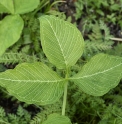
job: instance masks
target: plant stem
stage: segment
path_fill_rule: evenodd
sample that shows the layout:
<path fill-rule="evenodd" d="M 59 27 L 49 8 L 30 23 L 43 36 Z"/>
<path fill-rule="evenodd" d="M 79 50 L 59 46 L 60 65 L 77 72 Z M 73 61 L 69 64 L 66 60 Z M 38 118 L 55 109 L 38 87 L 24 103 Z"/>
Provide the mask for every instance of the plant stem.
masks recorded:
<path fill-rule="evenodd" d="M 65 85 L 64 90 L 63 102 L 62 111 L 62 115 L 65 115 L 65 111 L 67 98 L 67 90 L 68 80 Z M 67 67 L 66 72 L 65 79 L 67 80 L 69 74 L 68 69 Z"/>
<path fill-rule="evenodd" d="M 62 111 L 62 115 L 65 115 L 66 101 L 67 99 L 67 83 L 68 85 L 67 81 L 64 88 L 64 93 L 63 102 Z"/>
<path fill-rule="evenodd" d="M 122 41 L 122 38 L 109 38 L 112 40 L 118 41 Z"/>

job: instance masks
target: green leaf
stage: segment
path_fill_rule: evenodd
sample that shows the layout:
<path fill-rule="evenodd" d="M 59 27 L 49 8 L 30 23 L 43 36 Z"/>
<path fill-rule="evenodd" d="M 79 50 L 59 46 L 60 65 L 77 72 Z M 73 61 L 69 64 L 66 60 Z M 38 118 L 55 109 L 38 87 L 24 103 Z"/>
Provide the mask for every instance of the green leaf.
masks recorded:
<path fill-rule="evenodd" d="M 38 4 L 39 6 L 40 1 L 38 0 L 28 0 L 30 1 L 26 0 L 14 0 L 15 14 L 22 14 L 27 13 L 33 11 L 36 7 L 37 9 Z"/>
<path fill-rule="evenodd" d="M 0 13 L 14 13 L 14 11 L 13 0 L 0 0 Z"/>
<path fill-rule="evenodd" d="M 30 104 L 38 104 L 42 105 L 54 103 L 56 101 L 60 98 L 63 92 L 64 87 L 65 79 L 62 78 L 58 76 L 55 72 L 48 68 L 45 64 L 38 62 L 32 64 L 28 63 L 24 63 L 19 65 L 14 69 L 12 70 L 8 70 L 2 73 L 0 73 L 0 85 L 6 88 L 10 94 L 14 96 L 21 101 L 23 101 Z"/>
<path fill-rule="evenodd" d="M 0 57 L 5 51 L 5 50 L 16 42 L 17 42 L 17 41 L 20 37 L 23 27 L 24 24 L 22 18 L 18 15 L 8 15 L 10 16 L 6 16 L 1 22 L 0 20 L 0 48 L 1 46 L 0 53 Z"/>
<path fill-rule="evenodd" d="M 86 64 L 85 64 L 81 71 L 77 74 L 70 78 L 71 81 L 75 81 L 74 82 L 80 89 L 86 93 L 91 94 L 89 95 L 99 96 L 103 95 L 109 91 L 111 89 L 118 85 L 119 82 L 122 76 L 122 59 L 121 57 L 117 57 L 104 54 L 99 54 L 95 56 Z"/>
<path fill-rule="evenodd" d="M 83 52 L 84 45 L 84 41 L 79 30 L 72 24 L 70 23 L 53 16 L 43 16 L 41 17 L 40 18 L 40 27 L 41 41 L 44 53 L 45 53 L 50 62 L 56 66 L 56 67 L 60 69 L 64 69 L 67 67 L 69 67 L 75 64 L 78 59 L 79 59 Z"/>
<path fill-rule="evenodd" d="M 65 116 L 57 115 L 59 114 L 53 113 L 55 114 L 51 114 L 46 121 L 45 121 L 41 124 L 71 124 L 71 122 L 69 118 Z"/>

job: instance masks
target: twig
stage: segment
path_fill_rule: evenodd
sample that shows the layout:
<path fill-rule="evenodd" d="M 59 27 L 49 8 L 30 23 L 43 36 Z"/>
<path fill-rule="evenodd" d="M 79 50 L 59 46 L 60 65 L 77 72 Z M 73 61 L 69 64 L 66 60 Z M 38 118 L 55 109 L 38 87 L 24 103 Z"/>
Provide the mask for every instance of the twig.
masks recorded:
<path fill-rule="evenodd" d="M 122 41 L 122 38 L 109 38 L 112 40 L 118 41 Z"/>

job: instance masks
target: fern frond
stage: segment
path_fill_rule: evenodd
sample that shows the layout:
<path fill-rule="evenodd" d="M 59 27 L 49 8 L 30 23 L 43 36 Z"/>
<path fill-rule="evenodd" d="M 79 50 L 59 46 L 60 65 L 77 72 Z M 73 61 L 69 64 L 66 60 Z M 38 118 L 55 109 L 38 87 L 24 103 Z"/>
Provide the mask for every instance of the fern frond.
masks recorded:
<path fill-rule="evenodd" d="M 0 118 L 5 116 L 6 114 L 5 115 L 5 111 L 1 106 L 0 109 Z"/>
<path fill-rule="evenodd" d="M 33 42 L 35 51 L 38 52 L 40 51 L 41 47 L 40 42 L 38 38 L 35 38 Z"/>
<path fill-rule="evenodd" d="M 40 123 L 44 121 L 41 119 L 42 115 L 42 112 L 38 113 L 30 122 L 30 124 L 42 124 Z"/>
<path fill-rule="evenodd" d="M 30 19 L 29 17 L 28 25 L 30 28 L 33 24 L 35 19 L 36 18 L 32 17 Z"/>
<path fill-rule="evenodd" d="M 112 37 L 110 34 L 109 28 L 106 26 L 104 22 L 100 21 L 99 25 L 97 22 L 96 24 L 92 26 L 92 33 L 89 35 L 88 36 L 89 39 L 85 41 L 85 44 L 84 57 L 87 57 L 88 60 L 88 57 L 86 56 L 90 55 L 90 57 L 94 55 L 94 53 L 98 53 L 102 51 L 102 52 L 108 50 L 112 48 L 112 46 L 114 43 L 111 39 L 110 41 L 110 37 Z M 102 32 L 103 30 L 104 32 L 104 33 Z"/>
<path fill-rule="evenodd" d="M 36 32 L 32 32 L 31 35 L 31 39 L 33 43 L 34 50 L 38 53 L 40 51 L 41 47 L 40 38 L 40 34 L 39 30 L 36 30 Z"/>
<path fill-rule="evenodd" d="M 60 114 L 61 113 L 62 101 L 60 100 L 54 104 L 50 105 L 47 105 L 42 108 L 41 112 L 38 113 L 30 122 L 30 124 L 40 124 L 47 119 L 47 116 L 53 113 L 59 113 Z"/>
<path fill-rule="evenodd" d="M 5 121 L 0 119 L 0 124 L 11 124 L 7 122 L 5 122 Z"/>
<path fill-rule="evenodd" d="M 39 20 L 33 17 L 32 17 L 29 22 L 28 24 L 32 32 L 36 32 L 39 28 Z"/>
<path fill-rule="evenodd" d="M 11 124 L 9 123 L 8 122 L 8 117 L 7 119 L 6 114 L 4 108 L 0 106 L 0 124 Z"/>
<path fill-rule="evenodd" d="M 24 108 L 23 110 L 22 106 L 19 105 L 18 109 L 17 110 L 17 115 L 21 117 L 24 115 Z"/>
<path fill-rule="evenodd" d="M 111 54 L 117 56 L 122 56 L 122 44 L 120 43 L 118 43 L 114 48 L 107 51 L 108 54 Z"/>
<path fill-rule="evenodd" d="M 22 45 L 23 43 L 23 41 L 21 37 L 18 41 L 19 42 L 16 42 L 11 48 L 10 46 L 10 50 L 7 52 L 11 51 L 17 53 L 15 52 L 19 52 L 18 51 Z"/>
<path fill-rule="evenodd" d="M 98 52 L 108 50 L 112 48 L 113 42 L 111 41 L 107 42 L 97 41 L 96 42 L 92 42 L 88 40 L 86 40 L 85 43 L 85 47 L 84 54 L 86 55 L 90 53 L 91 54 L 95 53 L 93 52 Z"/>
<path fill-rule="evenodd" d="M 38 59 L 35 55 L 31 56 L 25 54 L 20 52 L 21 53 L 14 53 L 10 52 L 12 53 L 4 53 L 0 58 L 0 63 L 7 64 L 13 64 L 17 63 L 30 62 L 34 62 L 38 60 Z"/>
<path fill-rule="evenodd" d="M 39 20 L 38 19 L 34 19 L 34 22 L 31 28 L 33 32 L 36 32 L 39 28 Z"/>
<path fill-rule="evenodd" d="M 34 46 L 34 50 L 37 52 L 39 52 L 41 44 L 40 46 L 40 38 L 39 25 L 39 20 L 37 18 L 33 17 L 29 20 L 28 26 L 30 30 L 30 37 L 32 41 Z"/>
<path fill-rule="evenodd" d="M 16 122 L 17 120 L 17 116 L 14 114 L 8 113 L 10 114 L 7 114 L 9 122 L 14 121 Z"/>
<path fill-rule="evenodd" d="M 100 23 L 99 25 L 101 30 L 104 30 L 104 40 L 108 40 L 113 36 L 111 35 L 110 34 L 110 30 L 109 29 L 104 22 L 100 20 L 99 24 Z"/>
<path fill-rule="evenodd" d="M 24 44 L 28 44 L 32 43 L 32 42 L 31 38 L 30 33 L 27 29 L 23 29 L 24 35 L 23 33 L 23 38 Z"/>
<path fill-rule="evenodd" d="M 28 54 L 30 49 L 30 45 L 25 45 L 21 50 L 22 53 Z"/>
<path fill-rule="evenodd" d="M 92 26 L 92 33 L 89 35 L 88 36 L 91 41 L 101 40 L 103 36 L 102 35 L 99 24 L 97 22 L 96 24 Z"/>

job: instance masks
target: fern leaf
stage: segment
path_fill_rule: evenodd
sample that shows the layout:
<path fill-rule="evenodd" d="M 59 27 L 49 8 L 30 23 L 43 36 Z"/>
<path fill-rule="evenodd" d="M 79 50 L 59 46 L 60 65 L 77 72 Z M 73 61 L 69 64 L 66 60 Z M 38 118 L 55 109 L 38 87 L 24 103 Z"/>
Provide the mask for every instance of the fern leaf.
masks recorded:
<path fill-rule="evenodd" d="M 16 122 L 17 120 L 17 116 L 14 114 L 10 114 L 9 112 L 8 117 L 9 122 L 14 121 Z"/>
<path fill-rule="evenodd" d="M 4 110 L 1 106 L 0 108 L 0 118 L 5 116 L 6 115 Z"/>
<path fill-rule="evenodd" d="M 9 64 L 21 63 L 26 62 L 33 62 L 39 60 L 35 57 L 37 56 L 32 55 L 34 56 L 30 56 L 20 52 L 21 53 L 14 53 L 10 52 L 12 53 L 4 53 L 0 58 L 0 63 Z"/>
<path fill-rule="evenodd" d="M 106 26 L 104 22 L 100 21 L 99 25 L 97 22 L 96 24 L 92 26 L 92 33 L 89 35 L 88 36 L 89 39 L 85 41 L 85 45 L 86 49 L 84 51 L 84 56 L 88 56 L 90 54 L 91 57 L 94 53 L 100 53 L 98 52 L 105 51 L 111 49 L 114 42 L 110 40 L 110 37 L 112 37 L 110 34 L 109 28 Z M 104 31 L 104 35 L 102 31 L 102 29 Z"/>
<path fill-rule="evenodd" d="M 88 40 L 86 40 L 85 43 L 86 50 L 85 48 L 84 53 L 85 55 L 90 53 L 91 54 L 95 53 L 93 52 L 98 52 L 108 50 L 112 48 L 113 42 L 112 41 L 110 42 L 111 41 L 107 42 L 97 41 L 99 42 L 95 41 L 97 42 L 92 42 Z"/>
<path fill-rule="evenodd" d="M 22 106 L 19 105 L 18 109 L 17 110 L 17 115 L 21 117 L 24 115 L 24 111 L 22 107 Z"/>
<path fill-rule="evenodd" d="M 41 121 L 42 112 L 38 113 L 30 122 L 30 124 L 41 124 L 42 120 Z"/>
<path fill-rule="evenodd" d="M 111 34 L 110 36 L 110 30 L 109 29 L 104 22 L 100 20 L 100 25 L 99 23 L 100 29 L 104 30 L 104 38 L 105 40 L 109 40 L 112 36 Z"/>

